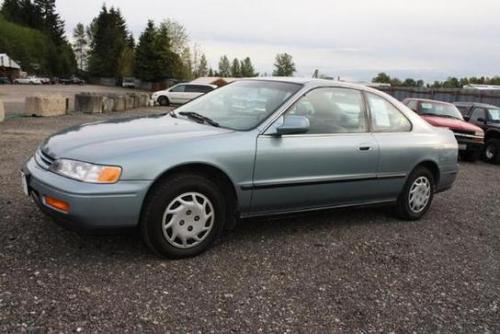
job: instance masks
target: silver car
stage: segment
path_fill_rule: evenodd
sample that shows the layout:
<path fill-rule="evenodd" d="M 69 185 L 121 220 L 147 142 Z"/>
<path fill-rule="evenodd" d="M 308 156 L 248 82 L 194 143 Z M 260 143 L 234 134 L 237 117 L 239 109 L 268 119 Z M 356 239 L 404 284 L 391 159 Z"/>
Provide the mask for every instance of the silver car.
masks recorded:
<path fill-rule="evenodd" d="M 323 80 L 284 78 L 240 80 L 209 93 L 167 114 L 87 124 L 67 129 L 46 139 L 23 168 L 23 182 L 25 190 L 43 210 L 67 227 L 90 230 L 103 230 L 132 227 L 139 228 L 145 241 L 156 253 L 169 257 L 193 256 L 206 249 L 225 228 L 231 228 L 241 218 L 351 206 L 386 203 L 392 205 L 399 217 L 409 220 L 419 219 L 429 210 L 434 194 L 451 187 L 457 175 L 457 143 L 451 131 L 432 127 L 400 102 L 379 91 L 358 85 Z"/>

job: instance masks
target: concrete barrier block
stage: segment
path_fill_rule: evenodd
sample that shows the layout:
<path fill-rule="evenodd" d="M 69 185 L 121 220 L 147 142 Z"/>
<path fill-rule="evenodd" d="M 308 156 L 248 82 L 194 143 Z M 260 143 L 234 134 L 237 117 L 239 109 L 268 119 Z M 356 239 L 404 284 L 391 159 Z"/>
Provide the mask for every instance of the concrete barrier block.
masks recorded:
<path fill-rule="evenodd" d="M 148 106 L 148 101 L 149 103 L 150 98 L 148 93 L 138 93 L 139 99 L 139 105 L 140 107 L 144 107 Z"/>
<path fill-rule="evenodd" d="M 25 102 L 25 114 L 31 116 L 38 116 L 42 117 L 55 116 L 63 115 L 67 113 L 67 99 L 62 96 L 58 95 L 49 95 L 45 96 L 36 96 L 26 97 Z"/>
<path fill-rule="evenodd" d="M 114 100 L 113 98 L 108 96 L 104 96 L 103 99 L 102 111 L 106 113 L 109 112 L 113 111 L 114 105 Z"/>
<path fill-rule="evenodd" d="M 113 99 L 113 103 L 114 102 L 112 111 L 118 112 L 125 111 L 126 109 L 126 97 L 123 95 L 115 94 L 111 94 L 107 97 Z"/>
<path fill-rule="evenodd" d="M 0 122 L 4 121 L 5 117 L 5 113 L 3 101 L 0 98 Z"/>
<path fill-rule="evenodd" d="M 133 109 L 134 107 L 135 102 L 135 98 L 134 96 L 130 94 L 126 94 L 125 97 L 125 110 Z"/>
<path fill-rule="evenodd" d="M 85 93 L 75 94 L 75 112 L 80 112 L 93 114 L 94 113 L 102 113 L 103 109 L 104 96 L 95 94 Z"/>

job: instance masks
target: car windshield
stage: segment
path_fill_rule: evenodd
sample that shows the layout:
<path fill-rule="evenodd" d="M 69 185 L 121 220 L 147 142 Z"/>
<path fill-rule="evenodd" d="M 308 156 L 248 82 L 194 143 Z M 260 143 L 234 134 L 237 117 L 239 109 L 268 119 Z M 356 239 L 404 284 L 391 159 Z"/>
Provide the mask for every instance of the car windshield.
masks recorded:
<path fill-rule="evenodd" d="M 454 118 L 456 119 L 463 120 L 463 117 L 456 107 L 452 105 L 444 104 L 440 103 L 422 102 L 420 106 L 420 114 L 427 115 L 433 115 L 437 116 Z"/>
<path fill-rule="evenodd" d="M 496 108 L 488 108 L 489 116 L 491 122 L 500 123 L 500 109 Z"/>
<path fill-rule="evenodd" d="M 196 113 L 213 121 L 222 127 L 237 130 L 249 130 L 254 128 L 267 118 L 303 86 L 299 84 L 272 81 L 252 80 L 244 80 L 235 82 L 215 90 L 192 101 L 176 110 L 176 114 Z"/>

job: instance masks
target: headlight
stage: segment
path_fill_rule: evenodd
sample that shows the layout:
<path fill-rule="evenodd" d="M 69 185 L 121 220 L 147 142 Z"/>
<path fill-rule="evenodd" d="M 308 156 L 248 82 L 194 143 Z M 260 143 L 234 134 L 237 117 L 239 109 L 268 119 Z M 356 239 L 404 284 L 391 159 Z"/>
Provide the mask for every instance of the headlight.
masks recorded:
<path fill-rule="evenodd" d="M 63 176 L 84 182 L 93 183 L 114 183 L 118 181 L 121 175 L 122 167 L 114 166 L 110 166 L 96 165 L 84 162 L 66 159 L 58 159 L 51 165 L 50 170 Z"/>
<path fill-rule="evenodd" d="M 484 132 L 482 131 L 476 131 L 475 134 L 475 136 L 484 137 Z"/>

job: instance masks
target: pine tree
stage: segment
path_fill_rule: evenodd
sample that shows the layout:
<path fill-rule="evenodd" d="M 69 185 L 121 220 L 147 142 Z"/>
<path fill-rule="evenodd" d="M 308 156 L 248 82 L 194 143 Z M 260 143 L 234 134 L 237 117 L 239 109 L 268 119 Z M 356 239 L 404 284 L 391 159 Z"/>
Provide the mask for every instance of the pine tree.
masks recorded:
<path fill-rule="evenodd" d="M 139 40 L 137 47 L 136 54 L 136 76 L 141 79 L 146 81 L 150 81 L 154 80 L 157 76 L 156 69 L 157 54 L 156 49 L 156 29 L 153 21 L 149 20 L 146 27 L 145 31 L 140 35 Z"/>
<path fill-rule="evenodd" d="M 260 74 L 256 73 L 250 58 L 248 57 L 246 57 L 241 63 L 241 76 L 244 77 L 255 77 L 259 75 Z"/>
<path fill-rule="evenodd" d="M 231 76 L 234 77 L 240 77 L 242 76 L 240 66 L 240 61 L 236 58 L 234 58 L 231 67 Z"/>
<path fill-rule="evenodd" d="M 228 58 L 225 54 L 222 58 L 221 56 L 218 66 L 218 68 L 219 76 L 224 77 L 230 77 L 231 75 L 231 66 Z"/>
<path fill-rule="evenodd" d="M 97 18 L 93 21 L 91 29 L 92 39 L 89 61 L 89 71 L 92 75 L 100 77 L 119 77 L 119 60 L 127 43 L 128 34 L 125 23 L 120 11 L 112 7 L 108 10 L 104 5 Z"/>
<path fill-rule="evenodd" d="M 205 55 L 203 54 L 202 53 L 198 67 L 196 70 L 196 77 L 203 77 L 207 76 L 208 72 L 208 63 Z"/>

